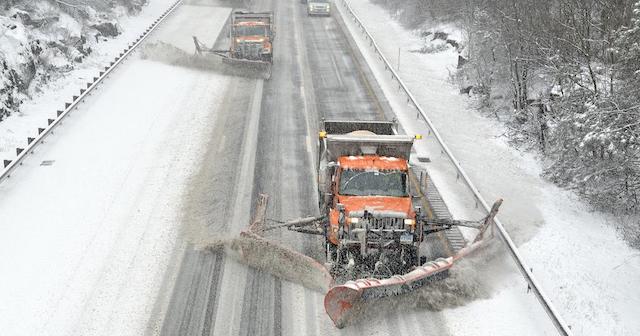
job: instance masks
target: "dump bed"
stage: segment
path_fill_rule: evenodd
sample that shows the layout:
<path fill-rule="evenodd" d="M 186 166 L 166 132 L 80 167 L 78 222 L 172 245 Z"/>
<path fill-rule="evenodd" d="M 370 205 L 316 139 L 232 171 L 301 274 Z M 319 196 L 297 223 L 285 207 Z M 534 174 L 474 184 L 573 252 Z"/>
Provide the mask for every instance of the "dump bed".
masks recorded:
<path fill-rule="evenodd" d="M 260 22 L 266 25 L 271 26 L 273 21 L 273 12 L 249 12 L 237 11 L 232 14 L 232 24 L 236 25 L 243 22 Z"/>
<path fill-rule="evenodd" d="M 323 123 L 323 127 L 324 136 L 320 143 L 320 153 L 321 160 L 336 161 L 339 157 L 346 156 L 375 155 L 400 158 L 408 161 L 413 143 L 415 137 L 404 135 L 397 135 L 395 131 L 395 123 L 384 121 L 346 121 L 328 120 Z"/>
<path fill-rule="evenodd" d="M 323 130 L 328 134 L 334 135 L 345 134 L 360 130 L 364 130 L 372 132 L 378 135 L 391 135 L 395 134 L 395 123 L 387 121 L 354 121 L 332 120 L 325 120 L 323 123 Z"/>

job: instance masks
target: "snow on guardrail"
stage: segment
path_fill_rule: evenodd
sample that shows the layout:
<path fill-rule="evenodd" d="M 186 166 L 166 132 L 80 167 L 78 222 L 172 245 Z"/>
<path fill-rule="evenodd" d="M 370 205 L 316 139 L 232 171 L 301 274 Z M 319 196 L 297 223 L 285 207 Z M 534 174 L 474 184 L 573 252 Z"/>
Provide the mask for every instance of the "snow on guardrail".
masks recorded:
<path fill-rule="evenodd" d="M 139 46 L 167 17 L 170 14 L 181 4 L 183 0 L 177 0 L 165 11 L 131 43 L 117 56 L 110 62 L 109 66 L 105 66 L 103 71 L 99 72 L 98 76 L 93 78 L 93 81 L 87 83 L 86 88 L 80 89 L 79 94 L 72 97 L 71 102 L 66 102 L 63 110 L 57 110 L 55 118 L 50 118 L 46 127 L 42 128 L 38 128 L 38 135 L 35 137 L 27 137 L 27 146 L 24 148 L 16 148 L 16 158 L 12 160 L 3 160 L 3 169 L 0 175 L 0 183 L 11 176 L 11 173 L 21 164 L 28 154 L 33 153 L 38 144 L 43 143 L 46 136 L 53 133 L 53 129 L 61 123 L 64 118 L 82 102 L 87 95 L 97 88 L 98 84 L 101 82 Z"/>
<path fill-rule="evenodd" d="M 383 62 L 386 70 L 391 72 L 391 79 L 397 81 L 401 90 L 407 95 L 407 102 L 414 106 L 418 112 L 418 116 L 424 120 L 436 139 L 442 150 L 442 153 L 446 155 L 455 167 L 459 178 L 461 177 L 465 184 L 472 193 L 477 203 L 480 203 L 487 213 L 491 210 L 489 205 L 472 182 L 444 141 L 432 122 L 403 81 L 398 75 L 380 49 L 373 37 L 366 28 L 356 13 L 352 10 L 348 0 L 339 0 L 352 17 L 353 21 L 357 24 L 373 49 Z M 514 243 L 497 217 L 494 221 L 500 237 L 506 245 L 509 252 L 527 283 L 549 317 L 560 335 L 567 336 L 571 335 L 569 327 L 561 317 L 548 298 L 524 261 Z"/>

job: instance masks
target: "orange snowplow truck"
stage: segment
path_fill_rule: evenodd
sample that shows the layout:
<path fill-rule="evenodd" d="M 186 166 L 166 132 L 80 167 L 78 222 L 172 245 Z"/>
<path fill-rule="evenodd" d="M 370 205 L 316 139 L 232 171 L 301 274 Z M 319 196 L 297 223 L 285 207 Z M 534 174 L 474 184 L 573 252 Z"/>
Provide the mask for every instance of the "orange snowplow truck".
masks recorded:
<path fill-rule="evenodd" d="M 326 292 L 324 303 L 326 312 L 337 327 L 343 327 L 363 312 L 369 304 L 382 298 L 406 294 L 433 281 L 446 277 L 448 270 L 460 259 L 476 250 L 486 242 L 485 233 L 491 226 L 503 200 L 497 200 L 485 218 L 474 221 L 435 217 L 423 178 L 429 175 L 418 167 L 411 167 L 409 161 L 413 141 L 421 137 L 396 134 L 395 122 L 377 121 L 323 121 L 319 135 L 318 173 L 319 215 L 285 221 L 265 219 L 267 196 L 261 194 L 252 224 L 231 244 L 242 262 L 288 280 L 299 282 L 305 286 Z M 280 228 L 323 237 L 326 256 L 322 263 L 266 236 L 267 232 Z M 477 231 L 473 239 L 467 240 L 461 236 L 462 245 L 445 253 L 448 240 L 439 242 L 434 233 L 450 230 L 455 227 L 466 227 Z"/>
<path fill-rule="evenodd" d="M 273 42 L 275 37 L 273 12 L 258 12 L 234 11 L 230 17 L 229 26 L 229 35 L 230 45 L 228 49 L 221 50 L 208 47 L 195 36 L 192 36 L 197 55 L 215 55 L 221 57 L 223 62 L 251 72 L 255 70 L 259 73 L 262 73 L 265 79 L 269 79 L 271 75 L 271 68 L 273 60 Z"/>
<path fill-rule="evenodd" d="M 236 59 L 272 63 L 273 53 L 273 46 L 272 44 L 274 36 L 273 23 L 273 12 L 251 12 L 237 11 L 232 14 L 231 20 L 230 35 L 231 44 L 230 48 L 231 58 Z"/>
<path fill-rule="evenodd" d="M 320 134 L 319 167 L 318 172 L 320 209 L 328 218 L 325 230 L 327 260 L 335 276 L 345 275 L 350 278 L 349 273 L 356 277 L 366 274 L 379 276 L 384 275 L 403 274 L 414 267 L 420 265 L 419 247 L 423 237 L 422 221 L 415 219 L 420 218 L 420 206 L 414 205 L 409 188 L 409 157 L 415 136 L 394 135 L 394 123 L 371 121 L 324 121 L 324 127 Z"/>

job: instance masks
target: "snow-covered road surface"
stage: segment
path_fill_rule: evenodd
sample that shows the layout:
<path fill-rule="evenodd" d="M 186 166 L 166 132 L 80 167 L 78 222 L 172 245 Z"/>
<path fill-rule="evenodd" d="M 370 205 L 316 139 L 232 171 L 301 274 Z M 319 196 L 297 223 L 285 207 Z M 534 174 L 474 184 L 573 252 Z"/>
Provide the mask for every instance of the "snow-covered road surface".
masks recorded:
<path fill-rule="evenodd" d="M 0 328 L 5 335 L 139 335 L 144 333 L 178 237 L 181 200 L 187 179 L 196 168 L 194 164 L 206 148 L 206 141 L 228 80 L 220 75 L 175 67 L 140 59 L 136 54 L 120 66 L 99 90 L 67 118 L 64 122 L 11 177 L 0 185 Z M 182 15 L 192 15 L 188 7 L 183 7 L 154 34 L 156 38 L 189 38 L 192 33 L 217 37 L 230 9 L 210 7 L 197 9 L 201 16 L 207 16 L 208 25 L 180 19 Z"/>
<path fill-rule="evenodd" d="M 31 99 L 26 100 L 20 107 L 20 111 L 11 115 L 0 123 L 0 160 L 13 160 L 16 155 L 15 149 L 18 147 L 23 148 L 27 145 L 27 137 L 34 137 L 38 134 L 36 129 L 47 126 L 47 118 L 56 118 L 56 111 L 64 107 L 65 102 L 69 102 L 73 95 L 78 95 L 79 90 L 85 88 L 86 83 L 91 81 L 104 66 L 108 66 L 110 61 L 139 36 L 156 19 L 176 1 L 174 0 L 152 0 L 138 15 L 130 16 L 123 16 L 118 18 L 118 23 L 122 28 L 122 33 L 117 37 L 100 42 L 86 58 L 81 63 L 75 64 L 75 68 L 64 75 L 64 76 L 35 89 L 35 93 Z"/>
<path fill-rule="evenodd" d="M 409 335 L 417 333 L 428 335 L 475 335 L 481 325 L 486 334 L 506 334 L 536 335 L 553 332 L 543 313 L 536 311 L 535 298 L 526 295 L 526 288 L 512 286 L 513 279 L 495 273 L 516 274 L 502 269 L 504 263 L 478 263 L 488 269 L 471 274 L 470 280 L 459 284 L 460 288 L 443 288 L 444 292 L 433 291 L 419 292 L 413 297 L 387 301 L 388 307 L 371 313 L 370 318 L 358 321 L 344 329 L 336 329 L 323 311 L 321 294 L 275 278 L 266 273 L 247 269 L 215 252 L 188 249 L 184 254 L 162 328 L 163 335 L 198 335 L 203 334 L 230 335 Z M 372 93 L 379 91 L 371 81 L 363 59 L 351 52 L 336 18 L 307 18 L 303 6 L 296 3 L 262 1 L 254 4 L 255 9 L 272 9 L 277 13 L 276 22 L 278 33 L 274 48 L 276 57 L 271 80 L 264 83 L 254 181 L 251 188 L 254 194 L 264 192 L 271 195 L 267 217 L 280 220 L 315 214 L 317 210 L 314 185 L 313 143 L 319 118 L 384 119 L 384 108 L 378 106 Z M 250 149 L 243 140 L 248 134 L 245 120 L 251 120 L 251 95 L 232 90 L 225 94 L 226 118 L 221 131 L 213 133 L 209 150 L 197 178 L 193 180 L 190 208 L 202 212 L 194 215 L 187 211 L 185 222 L 194 227 L 205 226 L 209 232 L 224 237 L 245 227 L 249 222 L 236 222 L 233 215 L 237 210 L 233 195 L 239 192 L 239 172 L 246 168 L 242 153 Z M 320 241 L 284 231 L 273 237 L 308 254 L 321 258 L 322 248 Z M 499 293 L 499 300 L 477 305 L 473 300 L 506 283 L 513 289 Z M 432 311 L 415 307 L 421 303 L 438 306 L 438 302 L 444 302 L 446 307 L 470 304 L 456 310 Z M 237 150 L 223 152 L 226 160 L 218 161 L 215 149 L 222 143 Z M 252 87 L 246 80 L 234 79 L 233 87 Z M 225 187 L 233 191 L 227 194 L 218 192 Z M 418 295 L 434 295 L 424 299 Z"/>

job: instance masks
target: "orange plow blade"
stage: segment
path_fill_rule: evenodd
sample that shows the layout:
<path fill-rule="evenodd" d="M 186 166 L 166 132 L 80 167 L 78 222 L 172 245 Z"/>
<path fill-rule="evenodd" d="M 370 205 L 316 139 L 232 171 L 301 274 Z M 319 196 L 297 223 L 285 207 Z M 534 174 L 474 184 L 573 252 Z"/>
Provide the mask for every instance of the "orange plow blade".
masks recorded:
<path fill-rule="evenodd" d="M 484 245 L 486 241 L 480 240 L 462 249 L 454 257 L 442 258 L 427 262 L 423 265 L 404 275 L 397 275 L 384 279 L 361 279 L 353 281 L 349 281 L 344 284 L 333 287 L 326 294 L 324 300 L 325 311 L 338 328 L 342 328 L 362 311 L 367 304 L 381 298 L 405 294 L 417 288 L 427 285 L 430 281 L 439 280 L 444 272 L 454 266 L 455 262 Z"/>
<path fill-rule="evenodd" d="M 415 288 L 420 287 L 440 273 L 452 267 L 454 258 L 450 257 L 448 258 L 443 258 L 428 262 L 423 265 L 404 275 L 396 275 L 390 278 L 382 279 L 361 279 L 353 281 L 331 288 L 325 296 L 324 301 L 325 309 L 327 313 L 336 326 L 340 328 L 347 324 L 355 314 L 361 310 L 363 305 L 378 298 L 400 295 L 408 292 Z"/>

